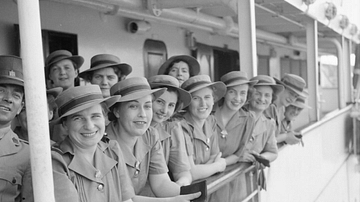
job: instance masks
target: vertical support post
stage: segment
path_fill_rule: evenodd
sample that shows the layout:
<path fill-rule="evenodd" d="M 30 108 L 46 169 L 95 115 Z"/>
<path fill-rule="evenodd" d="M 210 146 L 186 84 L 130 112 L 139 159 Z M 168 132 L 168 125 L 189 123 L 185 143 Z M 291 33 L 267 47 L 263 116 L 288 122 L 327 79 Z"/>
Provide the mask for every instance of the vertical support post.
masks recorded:
<path fill-rule="evenodd" d="M 308 80 L 308 84 L 307 84 L 309 92 L 309 96 L 308 101 L 310 105 L 314 110 L 311 110 L 309 113 L 311 121 L 318 121 L 320 116 L 319 105 L 319 88 L 318 83 L 319 85 L 318 79 L 319 81 L 318 74 L 318 38 L 317 34 L 318 30 L 317 25 L 317 21 L 311 19 L 307 21 L 306 26 L 306 32 L 307 54 L 307 62 Z"/>
<path fill-rule="evenodd" d="M 351 50 L 351 44 L 350 46 L 351 41 L 350 40 L 345 38 L 346 37 L 342 37 L 342 39 L 341 44 L 343 48 L 342 50 L 343 52 L 341 53 L 343 58 L 342 64 L 339 64 L 339 75 L 339 82 L 338 82 L 340 94 L 339 92 L 339 105 L 340 109 L 346 107 L 346 102 L 350 102 L 352 101 L 351 96 L 352 98 L 352 89 L 351 68 L 350 60 Z"/>
<path fill-rule="evenodd" d="M 52 171 L 50 147 L 50 142 L 48 120 L 48 112 L 46 95 L 45 80 L 42 44 L 40 19 L 39 2 L 38 0 L 17 1 L 18 6 L 21 48 L 21 54 L 23 61 L 23 68 L 25 88 L 25 95 L 29 138 L 30 146 L 30 153 L 32 173 L 32 177 L 34 192 L 34 197 L 36 202 L 54 202 L 54 191 Z"/>
<path fill-rule="evenodd" d="M 246 72 L 250 78 L 257 75 L 257 61 L 256 38 L 255 15 L 255 5 L 254 0 L 238 0 L 238 24 L 240 28 L 239 31 L 239 52 L 240 66 L 241 70 Z"/>

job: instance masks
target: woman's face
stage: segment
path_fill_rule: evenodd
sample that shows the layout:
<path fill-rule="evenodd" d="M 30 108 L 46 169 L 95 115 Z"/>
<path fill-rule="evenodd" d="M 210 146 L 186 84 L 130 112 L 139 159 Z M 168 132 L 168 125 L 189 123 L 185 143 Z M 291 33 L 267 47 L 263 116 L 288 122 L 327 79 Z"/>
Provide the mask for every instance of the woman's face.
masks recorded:
<path fill-rule="evenodd" d="M 254 92 L 252 93 L 252 97 L 250 101 L 250 104 L 251 108 L 255 111 L 263 111 L 267 109 L 271 103 L 272 102 L 272 98 L 273 90 L 271 87 L 267 86 L 257 86 L 255 87 L 254 88 Z"/>
<path fill-rule="evenodd" d="M 97 104 L 67 117 L 63 125 L 69 136 L 71 140 L 77 147 L 82 148 L 87 148 L 91 147 L 96 146 L 103 136 L 105 131 L 105 120 L 101 104 Z"/>
<path fill-rule="evenodd" d="M 119 81 L 119 79 L 113 68 L 109 67 L 107 68 L 105 68 L 94 71 L 92 76 L 91 83 L 94 84 L 99 85 L 101 90 L 104 97 L 109 97 L 110 95 L 110 88 Z"/>
<path fill-rule="evenodd" d="M 172 67 L 171 66 L 168 75 L 175 77 L 179 81 L 180 85 L 181 86 L 183 82 L 187 80 L 190 76 L 189 67 L 187 63 L 181 61 L 177 63 L 174 63 Z"/>
<path fill-rule="evenodd" d="M 144 134 L 149 127 L 152 119 L 153 114 L 152 107 L 152 95 L 147 95 L 142 98 L 135 100 L 127 102 L 121 103 L 118 107 L 114 109 L 114 114 L 118 119 L 119 127 L 130 136 L 140 136 Z"/>
<path fill-rule="evenodd" d="M 152 105 L 153 113 L 153 117 L 152 122 L 159 123 L 160 123 L 170 118 L 171 117 L 175 110 L 176 104 L 178 100 L 178 96 L 176 92 L 165 91 L 162 95 L 153 102 L 153 107 Z"/>
<path fill-rule="evenodd" d="M 198 120 L 203 120 L 207 118 L 210 114 L 212 110 L 214 103 L 213 91 L 211 88 L 207 87 L 202 89 L 201 89 L 192 93 L 192 100 L 188 108 L 189 113 L 192 115 L 193 119 Z"/>
<path fill-rule="evenodd" d="M 289 89 L 290 88 L 285 88 L 284 91 L 282 91 L 279 95 L 280 103 L 284 106 L 286 107 L 295 102 L 296 100 L 299 95 L 295 92 Z"/>
<path fill-rule="evenodd" d="M 248 84 L 242 84 L 244 85 L 240 85 L 229 87 L 228 86 L 227 91 L 224 97 L 224 107 L 228 108 L 228 109 L 233 111 L 237 111 L 243 106 L 246 101 L 248 92 L 249 86 Z"/>
<path fill-rule="evenodd" d="M 56 63 L 52 66 L 50 67 L 49 78 L 52 82 L 53 82 L 52 87 L 61 87 L 65 90 L 71 87 L 74 87 L 74 81 L 78 74 L 71 60 L 67 59 L 65 59 Z"/>

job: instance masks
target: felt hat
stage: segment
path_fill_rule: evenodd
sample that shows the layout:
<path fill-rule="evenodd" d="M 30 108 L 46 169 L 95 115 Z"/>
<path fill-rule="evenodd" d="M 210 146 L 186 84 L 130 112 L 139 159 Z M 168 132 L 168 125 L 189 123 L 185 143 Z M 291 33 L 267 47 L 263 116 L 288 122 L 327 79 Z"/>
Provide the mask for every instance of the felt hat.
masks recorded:
<path fill-rule="evenodd" d="M 303 109 L 306 108 L 310 109 L 312 108 L 305 103 L 306 98 L 301 96 L 297 98 L 295 102 L 294 102 L 289 105 L 292 105 L 299 108 Z"/>
<path fill-rule="evenodd" d="M 18 85 L 23 87 L 24 85 L 23 75 L 22 66 L 22 61 L 20 57 L 9 55 L 0 55 L 0 84 L 9 84 Z"/>
<path fill-rule="evenodd" d="M 214 102 L 216 102 L 224 96 L 226 92 L 226 85 L 222 82 L 220 81 L 216 82 L 212 82 L 209 76 L 207 75 L 199 75 L 191 77 L 182 84 L 181 88 L 189 92 L 190 93 L 192 93 L 199 90 L 204 88 L 209 87 L 213 88 L 215 98 Z"/>
<path fill-rule="evenodd" d="M 248 84 L 251 86 L 257 83 L 257 81 L 256 80 L 250 81 L 247 76 L 247 73 L 242 71 L 231 71 L 221 77 L 220 80 L 228 87 L 230 87 L 244 84 Z"/>
<path fill-rule="evenodd" d="M 103 102 L 106 103 L 107 107 L 110 107 L 118 101 L 122 96 L 111 96 L 107 98 L 103 98 L 103 96 L 99 86 L 97 85 L 87 85 L 85 86 L 79 86 L 68 89 L 59 94 L 55 101 L 58 107 L 58 118 L 51 122 L 51 124 L 55 124 L 60 122 L 62 118 L 66 117 L 73 114 Z"/>
<path fill-rule="evenodd" d="M 281 78 L 283 79 L 279 80 L 275 78 L 276 82 L 291 90 L 297 94 L 305 97 L 307 95 L 303 92 L 306 85 L 306 83 L 304 79 L 294 74 L 286 74 Z"/>
<path fill-rule="evenodd" d="M 281 85 L 276 83 L 276 81 L 271 77 L 267 75 L 259 75 L 250 79 L 250 81 L 258 81 L 257 83 L 253 85 L 254 87 L 259 86 L 268 86 L 272 88 L 274 92 L 275 95 L 277 95 L 284 90 L 284 86 Z"/>
<path fill-rule="evenodd" d="M 167 87 L 172 87 L 177 90 L 177 91 L 179 95 L 178 101 L 180 104 L 178 105 L 179 107 L 180 108 L 175 110 L 177 111 L 181 109 L 184 108 L 190 104 L 192 98 L 190 93 L 180 88 L 179 84 L 180 85 L 178 80 L 174 77 L 167 75 L 155 75 L 148 79 L 149 84 L 152 89 L 156 88 Z"/>
<path fill-rule="evenodd" d="M 135 100 L 151 94 L 156 98 L 153 99 L 156 99 L 163 94 L 166 90 L 166 88 L 161 88 L 152 90 L 146 78 L 142 77 L 132 77 L 123 80 L 117 83 L 111 87 L 110 92 L 111 95 L 121 95 L 121 98 L 116 102 L 125 102 Z"/>
<path fill-rule="evenodd" d="M 46 92 L 47 95 L 51 95 L 55 98 L 57 98 L 57 97 L 63 90 L 63 88 L 61 87 L 56 87 L 54 88 L 48 89 Z"/>
<path fill-rule="evenodd" d="M 58 50 L 53 52 L 46 58 L 45 63 L 45 74 L 48 79 L 50 68 L 51 66 L 58 62 L 63 60 L 68 59 L 77 64 L 76 69 L 79 69 L 83 63 L 84 62 L 84 58 L 80 56 L 76 55 L 72 55 L 72 53 L 66 50 Z"/>
<path fill-rule="evenodd" d="M 84 80 L 89 80 L 89 74 L 93 72 L 94 71 L 105 68 L 112 67 L 118 68 L 121 72 L 122 75 L 128 75 L 132 72 L 132 68 L 129 64 L 123 63 L 121 63 L 119 58 L 117 56 L 109 54 L 100 54 L 93 56 L 91 59 L 91 63 L 90 68 L 84 71 L 79 74 L 79 77 L 86 79 Z"/>
<path fill-rule="evenodd" d="M 191 76 L 198 75 L 200 71 L 200 65 L 198 61 L 193 57 L 188 55 L 175 55 L 177 56 L 173 56 L 166 60 L 160 67 L 158 71 L 158 75 L 163 75 L 167 71 L 171 64 L 173 64 L 174 61 L 183 61 L 187 63 L 189 67 L 189 71 Z"/>

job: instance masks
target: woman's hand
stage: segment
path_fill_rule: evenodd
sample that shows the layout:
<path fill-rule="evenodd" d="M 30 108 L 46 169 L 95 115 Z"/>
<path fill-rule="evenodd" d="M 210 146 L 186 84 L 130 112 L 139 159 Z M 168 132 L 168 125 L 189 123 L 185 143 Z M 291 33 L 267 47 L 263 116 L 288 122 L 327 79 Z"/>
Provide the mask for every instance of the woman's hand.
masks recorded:
<path fill-rule="evenodd" d="M 256 161 L 256 160 L 253 154 L 251 154 L 256 152 L 252 151 L 245 151 L 241 159 L 239 160 L 242 162 L 250 162 L 252 163 Z"/>
<path fill-rule="evenodd" d="M 296 137 L 295 135 L 297 135 L 292 131 L 290 132 L 288 132 L 286 137 L 285 142 L 290 145 L 298 144 L 301 140 L 301 139 Z"/>
<path fill-rule="evenodd" d="M 218 172 L 221 172 L 225 170 L 226 166 L 226 160 L 223 158 L 221 158 L 222 153 L 220 152 L 216 157 L 214 161 L 214 163 L 218 164 Z"/>

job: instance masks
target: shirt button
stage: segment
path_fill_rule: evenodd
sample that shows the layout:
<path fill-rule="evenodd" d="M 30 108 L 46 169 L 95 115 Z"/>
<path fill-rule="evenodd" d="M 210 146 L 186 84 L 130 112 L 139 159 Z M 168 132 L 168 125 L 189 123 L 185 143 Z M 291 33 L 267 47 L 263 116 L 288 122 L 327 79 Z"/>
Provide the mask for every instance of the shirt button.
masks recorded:
<path fill-rule="evenodd" d="M 206 142 L 209 144 L 210 142 L 210 138 L 207 138 Z"/>
<path fill-rule="evenodd" d="M 99 191 L 102 191 L 104 187 L 102 184 L 99 184 L 97 188 Z"/>
<path fill-rule="evenodd" d="M 207 147 L 206 150 L 207 152 L 209 149 L 209 147 Z"/>

